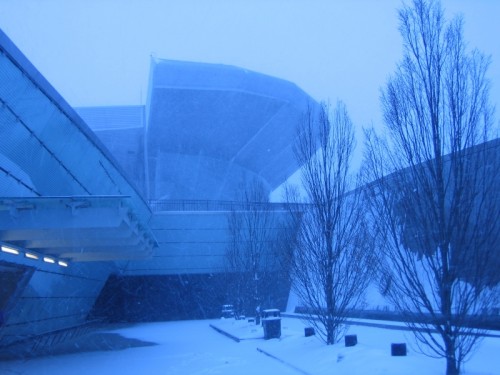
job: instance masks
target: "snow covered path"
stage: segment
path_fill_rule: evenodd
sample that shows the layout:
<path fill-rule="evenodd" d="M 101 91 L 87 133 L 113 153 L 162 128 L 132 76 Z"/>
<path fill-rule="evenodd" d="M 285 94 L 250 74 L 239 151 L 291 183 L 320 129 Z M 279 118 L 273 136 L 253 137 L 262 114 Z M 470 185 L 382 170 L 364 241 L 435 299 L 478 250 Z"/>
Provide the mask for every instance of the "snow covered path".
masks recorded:
<path fill-rule="evenodd" d="M 45 375 L 108 375 L 113 374 L 134 375 L 138 374 L 167 375 L 269 375 L 301 375 L 383 374 L 436 375 L 444 373 L 444 361 L 429 358 L 417 353 L 409 345 L 407 357 L 390 357 L 390 346 L 392 342 L 411 342 L 411 333 L 403 331 L 361 326 L 350 326 L 349 333 L 358 335 L 358 346 L 347 348 L 341 343 L 327 347 L 316 337 L 304 337 L 304 324 L 297 319 L 282 318 L 282 335 L 280 339 L 263 340 L 262 328 L 246 321 L 218 320 L 146 323 L 105 330 L 95 333 L 107 339 L 106 344 L 101 343 L 99 348 L 90 351 L 92 336 L 78 343 L 81 352 L 75 353 L 75 346 L 66 349 L 65 354 L 0 362 L 0 374 Z M 500 375 L 500 364 L 497 357 L 500 352 L 500 339 L 496 337 L 487 337 L 469 363 L 465 364 L 465 375 Z M 210 328 L 211 323 L 242 339 L 239 343 Z M 280 360 L 264 355 L 262 351 L 270 354 Z"/>
<path fill-rule="evenodd" d="M 124 336 L 155 343 L 155 346 L 136 347 L 124 350 L 86 352 L 21 360 L 0 362 L 0 374 L 51 375 L 108 375 L 112 374 L 131 375 L 145 374 L 149 375 L 198 374 L 242 375 L 269 374 L 298 375 L 295 371 L 272 359 L 258 352 L 255 343 L 245 342 L 239 344 L 210 328 L 207 321 L 188 321 L 182 322 L 148 323 L 111 331 Z"/>

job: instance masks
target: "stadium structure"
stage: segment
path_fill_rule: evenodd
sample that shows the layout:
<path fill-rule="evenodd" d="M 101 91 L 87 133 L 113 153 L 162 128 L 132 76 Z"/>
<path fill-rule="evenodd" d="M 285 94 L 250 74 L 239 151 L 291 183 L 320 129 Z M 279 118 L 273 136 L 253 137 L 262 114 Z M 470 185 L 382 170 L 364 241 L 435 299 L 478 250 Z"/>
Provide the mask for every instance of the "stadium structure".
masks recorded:
<path fill-rule="evenodd" d="M 152 60 L 148 95 L 146 105 L 73 109 L 44 78 L 4 33 L 0 31 L 0 280 L 2 287 L 0 298 L 0 348 L 28 340 L 37 345 L 46 345 L 75 336 L 94 320 L 135 321 L 216 317 L 223 303 L 228 303 L 226 291 L 219 287 L 227 275 L 226 254 L 229 241 L 228 212 L 243 214 L 251 208 L 238 202 L 247 187 L 257 181 L 267 194 L 285 181 L 297 168 L 292 151 L 298 121 L 306 110 L 316 104 L 307 94 L 290 82 L 230 66 L 160 60 Z M 274 219 L 269 227 L 275 238 L 282 235 L 288 213 L 280 204 L 265 206 Z M 287 282 L 276 283 L 263 302 L 279 308 L 285 307 L 289 289 Z M 274 259 L 270 249 L 266 257 Z"/>

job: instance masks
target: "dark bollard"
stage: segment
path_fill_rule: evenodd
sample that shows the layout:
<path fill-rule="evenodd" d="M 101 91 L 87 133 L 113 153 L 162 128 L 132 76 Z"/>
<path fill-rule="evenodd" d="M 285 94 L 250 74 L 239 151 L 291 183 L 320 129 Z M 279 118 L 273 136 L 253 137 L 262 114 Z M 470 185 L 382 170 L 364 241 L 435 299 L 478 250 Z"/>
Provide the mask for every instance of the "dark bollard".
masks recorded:
<path fill-rule="evenodd" d="M 407 355 L 407 351 L 406 344 L 404 343 L 392 343 L 391 346 L 391 356 L 405 356 Z"/>
<path fill-rule="evenodd" d="M 345 347 L 349 347 L 357 345 L 357 335 L 346 335 L 345 338 Z"/>
<path fill-rule="evenodd" d="M 262 319 L 262 323 L 264 331 L 264 339 L 266 340 L 274 338 L 280 338 L 281 336 L 281 318 L 277 317 L 274 317 L 270 318 L 264 318 Z"/>
<path fill-rule="evenodd" d="M 261 321 L 261 320 L 260 316 L 257 316 L 255 320 L 256 325 L 260 325 Z"/>
<path fill-rule="evenodd" d="M 305 337 L 307 337 L 315 335 L 315 331 L 313 327 L 305 327 L 304 329 Z"/>

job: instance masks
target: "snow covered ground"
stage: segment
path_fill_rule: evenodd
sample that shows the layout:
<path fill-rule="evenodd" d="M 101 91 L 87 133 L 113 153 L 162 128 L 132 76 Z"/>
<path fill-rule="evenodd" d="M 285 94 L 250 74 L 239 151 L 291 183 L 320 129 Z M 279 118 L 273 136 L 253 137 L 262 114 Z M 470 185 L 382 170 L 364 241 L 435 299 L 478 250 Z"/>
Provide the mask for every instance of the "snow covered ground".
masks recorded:
<path fill-rule="evenodd" d="M 407 357 L 390 357 L 390 344 L 396 342 L 412 343 L 412 334 L 404 331 L 353 325 L 349 329 L 349 334 L 357 334 L 359 345 L 345 348 L 343 342 L 327 347 L 316 336 L 304 337 L 304 325 L 300 320 L 292 318 L 282 318 L 282 335 L 280 339 L 263 340 L 263 328 L 245 320 L 229 319 L 135 324 L 99 330 L 85 337 L 75 344 L 58 350 L 57 355 L 11 360 L 2 359 L 0 363 L 0 374 L 50 375 L 153 374 L 190 374 L 197 375 L 220 374 L 235 375 L 244 374 L 261 375 L 274 374 L 278 375 L 299 374 L 305 375 L 342 374 L 444 374 L 445 365 L 444 360 L 428 358 L 415 352 L 410 345 Z M 500 374 L 500 333 L 495 337 L 488 337 L 483 340 L 478 350 L 469 362 L 465 364 L 465 375 Z M 241 339 L 239 343 L 216 331 L 211 324 Z"/>

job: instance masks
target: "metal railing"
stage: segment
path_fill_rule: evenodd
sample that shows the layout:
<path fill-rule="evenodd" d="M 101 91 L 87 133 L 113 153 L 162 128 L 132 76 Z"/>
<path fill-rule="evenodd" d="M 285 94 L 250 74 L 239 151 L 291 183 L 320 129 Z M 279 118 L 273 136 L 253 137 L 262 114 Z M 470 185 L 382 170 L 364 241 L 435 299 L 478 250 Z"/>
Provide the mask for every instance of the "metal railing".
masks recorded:
<path fill-rule="evenodd" d="M 291 210 L 296 211 L 305 208 L 303 204 L 278 203 L 260 202 L 222 201 L 224 200 L 149 200 L 149 206 L 153 212 L 172 211 L 248 211 L 252 210 L 273 211 L 287 211 Z"/>

